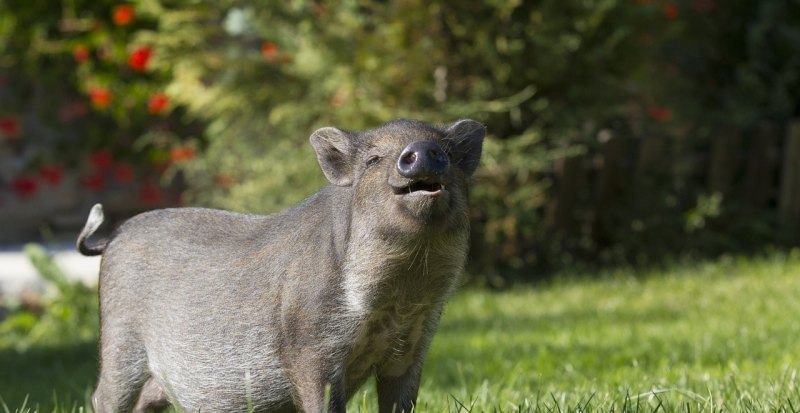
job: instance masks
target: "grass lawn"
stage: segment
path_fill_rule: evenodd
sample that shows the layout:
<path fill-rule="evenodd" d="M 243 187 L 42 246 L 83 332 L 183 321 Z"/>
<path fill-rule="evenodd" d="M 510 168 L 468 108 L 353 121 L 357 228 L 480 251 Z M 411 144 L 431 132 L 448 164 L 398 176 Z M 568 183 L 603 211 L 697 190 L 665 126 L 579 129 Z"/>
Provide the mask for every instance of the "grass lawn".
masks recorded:
<path fill-rule="evenodd" d="M 611 411 L 645 412 L 664 411 L 800 411 L 800 391 L 797 378 L 800 367 L 800 253 L 753 260 L 730 258 L 708 263 L 676 265 L 669 270 L 639 274 L 629 271 L 610 272 L 597 279 L 562 280 L 546 286 L 524 287 L 500 293 L 466 289 L 450 302 L 426 363 L 419 401 L 421 412 L 492 411 L 514 412 Z M 59 411 L 78 411 L 86 404 L 95 373 L 96 353 L 93 341 L 69 342 L 62 346 L 34 347 L 20 353 L 0 337 L 0 394 L 11 412 L 21 408 L 26 394 L 31 394 L 26 406 L 48 406 L 38 411 L 51 411 L 55 393 Z M 375 411 L 375 392 L 370 383 L 349 403 L 350 411 Z"/>

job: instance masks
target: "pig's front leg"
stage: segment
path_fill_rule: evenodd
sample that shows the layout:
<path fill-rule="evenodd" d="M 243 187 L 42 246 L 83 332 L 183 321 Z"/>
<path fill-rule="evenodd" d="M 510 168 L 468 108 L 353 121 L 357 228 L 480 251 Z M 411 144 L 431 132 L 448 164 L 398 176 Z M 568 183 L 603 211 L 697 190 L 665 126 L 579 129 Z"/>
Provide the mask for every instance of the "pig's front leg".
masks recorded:
<path fill-rule="evenodd" d="M 319 333 L 325 327 L 314 327 L 315 332 L 302 328 L 295 331 L 291 338 L 284 346 L 287 363 L 287 368 L 288 377 L 294 388 L 294 400 L 296 408 L 305 413 L 344 413 L 346 408 L 346 382 L 343 358 L 345 353 L 341 348 L 341 344 Z M 322 323 L 315 323 L 311 326 L 322 326 Z"/>
<path fill-rule="evenodd" d="M 398 342 L 403 344 L 400 348 L 395 349 L 395 354 L 387 363 L 378 367 L 376 377 L 379 406 L 379 413 L 411 413 L 415 406 L 419 387 L 423 363 L 429 346 L 438 325 L 441 314 L 441 308 L 437 308 L 433 312 L 421 316 L 404 337 Z"/>
<path fill-rule="evenodd" d="M 317 357 L 304 358 L 302 364 L 296 365 L 291 376 L 296 390 L 296 406 L 306 413 L 344 413 L 346 409 L 346 393 L 342 369 L 332 365 L 329 361 L 321 360 Z M 327 412 L 324 408 L 327 403 Z"/>
<path fill-rule="evenodd" d="M 377 380 L 377 389 L 380 413 L 411 413 L 415 405 L 419 386 L 421 366 L 421 360 L 419 365 L 415 365 L 410 368 L 400 376 L 384 376 L 378 375 Z"/>

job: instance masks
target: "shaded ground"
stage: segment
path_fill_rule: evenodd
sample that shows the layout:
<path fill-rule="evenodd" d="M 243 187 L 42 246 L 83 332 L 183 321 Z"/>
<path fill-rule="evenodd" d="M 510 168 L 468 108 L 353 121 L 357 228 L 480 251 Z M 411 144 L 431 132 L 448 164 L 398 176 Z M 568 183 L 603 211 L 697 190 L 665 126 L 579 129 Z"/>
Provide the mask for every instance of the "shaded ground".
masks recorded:
<path fill-rule="evenodd" d="M 95 341 L 65 344 L 58 346 L 35 347 L 22 351 L 7 347 L 0 349 L 0 387 L 0 396 L 6 404 L 14 409 L 21 407 L 27 396 L 29 406 L 41 406 L 43 411 L 53 404 L 54 397 L 57 405 L 70 406 L 76 403 L 80 406 L 90 406 L 90 392 L 95 380 L 97 369 L 97 350 Z"/>

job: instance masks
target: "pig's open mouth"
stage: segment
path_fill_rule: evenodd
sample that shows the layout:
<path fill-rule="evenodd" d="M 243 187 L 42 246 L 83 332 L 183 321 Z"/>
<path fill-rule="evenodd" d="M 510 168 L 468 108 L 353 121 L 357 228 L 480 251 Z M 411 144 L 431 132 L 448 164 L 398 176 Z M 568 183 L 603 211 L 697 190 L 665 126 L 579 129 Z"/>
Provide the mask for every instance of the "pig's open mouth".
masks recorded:
<path fill-rule="evenodd" d="M 444 185 L 440 182 L 434 182 L 416 181 L 418 182 L 413 182 L 406 186 L 400 187 L 395 187 L 394 190 L 395 194 L 400 195 L 412 194 L 427 195 L 434 195 L 438 194 L 444 189 Z"/>

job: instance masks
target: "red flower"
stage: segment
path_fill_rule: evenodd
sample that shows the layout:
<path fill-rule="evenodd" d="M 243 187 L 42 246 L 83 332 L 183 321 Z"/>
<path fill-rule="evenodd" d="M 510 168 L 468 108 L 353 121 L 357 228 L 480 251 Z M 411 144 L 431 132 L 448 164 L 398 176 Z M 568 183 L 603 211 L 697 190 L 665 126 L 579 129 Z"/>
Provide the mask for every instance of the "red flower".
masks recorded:
<path fill-rule="evenodd" d="M 105 177 L 100 173 L 94 173 L 89 175 L 83 176 L 81 179 L 81 183 L 83 187 L 92 192 L 96 192 L 102 190 L 106 183 Z"/>
<path fill-rule="evenodd" d="M 148 112 L 151 114 L 157 114 L 162 112 L 166 107 L 169 103 L 169 97 L 165 94 L 160 92 L 151 96 L 148 102 Z"/>
<path fill-rule="evenodd" d="M 120 183 L 129 183 L 133 181 L 134 175 L 134 168 L 130 164 L 124 163 L 120 163 L 122 164 L 115 165 L 113 171 L 113 175 L 115 180 Z"/>
<path fill-rule="evenodd" d="M 662 10 L 664 15 L 667 19 L 672 20 L 676 19 L 679 15 L 679 9 L 676 3 L 671 1 L 667 1 L 664 5 Z"/>
<path fill-rule="evenodd" d="M 45 165 L 40 168 L 39 173 L 43 181 L 47 183 L 52 186 L 57 186 L 62 181 L 63 177 L 63 166 L 59 164 L 53 164 L 49 165 Z"/>
<path fill-rule="evenodd" d="M 177 163 L 185 161 L 193 158 L 195 154 L 195 149 L 191 146 L 186 145 L 177 147 L 171 149 L 170 154 L 170 162 Z"/>
<path fill-rule="evenodd" d="M 19 196 L 24 197 L 29 197 L 35 194 L 38 188 L 38 184 L 36 180 L 31 177 L 25 176 L 19 176 L 11 181 L 11 185 L 13 189 Z"/>
<path fill-rule="evenodd" d="M 261 49 L 262 56 L 268 61 L 273 61 L 278 55 L 278 46 L 274 43 L 270 42 L 266 42 L 262 44 Z"/>
<path fill-rule="evenodd" d="M 654 105 L 648 108 L 648 115 L 654 120 L 661 122 L 669 121 L 672 117 L 672 113 L 670 108 L 658 105 Z"/>
<path fill-rule="evenodd" d="M 135 16 L 135 9 L 130 5 L 124 4 L 115 6 L 112 12 L 112 19 L 115 25 L 120 26 L 128 25 L 134 20 Z"/>
<path fill-rule="evenodd" d="M 96 170 L 103 170 L 107 169 L 111 166 L 113 159 L 111 152 L 107 149 L 103 149 L 92 153 L 89 156 L 89 161 Z"/>
<path fill-rule="evenodd" d="M 80 64 L 85 62 L 89 59 L 90 55 L 90 50 L 86 45 L 82 44 L 77 44 L 73 49 L 73 56 L 76 61 Z"/>
<path fill-rule="evenodd" d="M 112 97 L 110 92 L 108 89 L 101 87 L 94 87 L 89 89 L 89 94 L 92 104 L 95 108 L 102 109 L 108 107 L 111 101 Z"/>
<path fill-rule="evenodd" d="M 0 132 L 5 136 L 11 138 L 16 138 L 20 136 L 21 132 L 21 128 L 19 120 L 16 116 L 5 116 L 0 118 Z"/>
<path fill-rule="evenodd" d="M 153 52 L 151 47 L 147 46 L 143 46 L 136 49 L 129 55 L 128 62 L 129 67 L 135 71 L 141 72 L 145 70 L 152 56 Z"/>
<path fill-rule="evenodd" d="M 162 198 L 160 189 L 156 185 L 151 182 L 147 182 L 142 184 L 139 190 L 139 194 L 141 201 L 148 205 L 154 205 L 160 203 Z"/>

